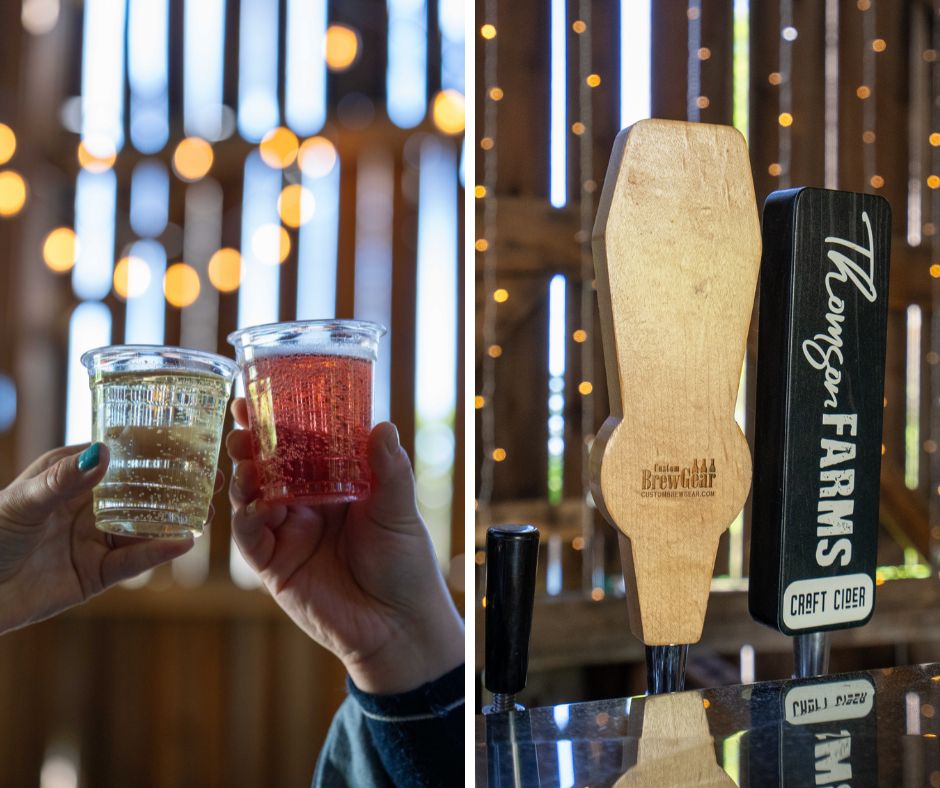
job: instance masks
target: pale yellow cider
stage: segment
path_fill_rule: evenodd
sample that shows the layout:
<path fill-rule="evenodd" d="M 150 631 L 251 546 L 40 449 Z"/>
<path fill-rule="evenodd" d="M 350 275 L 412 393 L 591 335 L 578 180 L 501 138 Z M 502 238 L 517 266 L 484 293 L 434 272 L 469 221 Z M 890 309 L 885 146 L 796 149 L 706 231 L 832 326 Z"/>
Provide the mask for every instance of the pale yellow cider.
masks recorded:
<path fill-rule="evenodd" d="M 216 376 L 163 370 L 152 373 L 146 372 L 99 374 L 92 381 L 94 440 L 104 442 L 110 451 L 110 463 L 103 481 L 94 489 L 94 510 L 98 528 L 114 533 L 161 538 L 180 538 L 201 533 L 206 522 L 214 486 L 224 415 L 229 393 L 229 382 Z"/>

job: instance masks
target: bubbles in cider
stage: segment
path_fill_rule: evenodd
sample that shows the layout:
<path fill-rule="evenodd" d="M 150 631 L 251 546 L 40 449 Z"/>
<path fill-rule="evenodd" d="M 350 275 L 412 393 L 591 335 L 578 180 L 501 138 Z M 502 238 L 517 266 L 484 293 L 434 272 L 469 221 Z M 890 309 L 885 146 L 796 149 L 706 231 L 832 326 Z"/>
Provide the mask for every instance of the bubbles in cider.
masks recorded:
<path fill-rule="evenodd" d="M 93 382 L 93 439 L 105 443 L 110 451 L 110 463 L 104 479 L 94 490 L 94 509 L 98 526 L 112 532 L 155 537 L 178 537 L 201 533 L 206 521 L 213 490 L 229 384 L 222 378 L 192 373 L 135 373 L 100 374 Z"/>
<path fill-rule="evenodd" d="M 269 501 L 344 502 L 368 497 L 371 477 L 366 455 L 366 445 L 371 428 L 372 410 L 372 361 L 352 356 L 295 354 L 261 357 L 246 365 L 245 372 L 254 457 L 258 466 L 264 499 Z"/>

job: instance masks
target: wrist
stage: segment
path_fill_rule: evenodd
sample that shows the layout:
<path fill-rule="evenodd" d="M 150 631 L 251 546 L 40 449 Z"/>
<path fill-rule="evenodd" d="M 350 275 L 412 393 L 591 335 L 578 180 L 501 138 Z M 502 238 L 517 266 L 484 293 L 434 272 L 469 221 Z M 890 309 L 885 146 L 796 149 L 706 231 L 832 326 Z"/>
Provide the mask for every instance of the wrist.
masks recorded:
<path fill-rule="evenodd" d="M 461 618 L 447 596 L 446 603 L 419 619 L 406 619 L 396 622 L 389 639 L 373 652 L 360 658 L 354 657 L 344 659 L 344 665 L 355 686 L 363 692 L 379 695 L 399 694 L 413 690 L 446 674 L 464 662 L 464 628 Z"/>

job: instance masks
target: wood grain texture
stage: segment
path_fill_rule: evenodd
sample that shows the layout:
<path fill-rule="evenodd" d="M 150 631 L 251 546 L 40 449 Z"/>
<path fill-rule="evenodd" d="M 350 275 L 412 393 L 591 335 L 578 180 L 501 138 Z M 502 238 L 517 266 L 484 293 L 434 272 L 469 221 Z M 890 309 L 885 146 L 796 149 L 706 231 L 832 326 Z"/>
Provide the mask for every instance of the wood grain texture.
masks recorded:
<path fill-rule="evenodd" d="M 697 691 L 648 697 L 642 701 L 641 724 L 642 730 L 639 741 L 637 763 L 615 783 L 615 788 L 626 788 L 634 786 L 736 786 L 734 782 L 717 763 L 715 748 L 701 696 Z"/>
<path fill-rule="evenodd" d="M 746 143 L 731 127 L 648 119 L 620 133 L 615 143 L 594 228 L 594 255 L 611 412 L 591 449 L 592 492 L 602 512 L 627 538 L 624 567 L 632 632 L 647 645 L 697 642 L 700 638 L 718 540 L 744 503 L 752 480 L 748 444 L 732 417 L 755 291 L 760 255 L 760 233 Z"/>

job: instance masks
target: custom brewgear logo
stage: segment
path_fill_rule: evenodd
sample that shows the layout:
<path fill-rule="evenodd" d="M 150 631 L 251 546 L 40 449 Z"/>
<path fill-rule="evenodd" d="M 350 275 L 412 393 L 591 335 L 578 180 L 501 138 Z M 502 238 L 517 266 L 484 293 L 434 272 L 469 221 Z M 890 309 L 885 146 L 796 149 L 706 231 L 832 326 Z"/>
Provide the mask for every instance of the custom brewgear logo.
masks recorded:
<path fill-rule="evenodd" d="M 717 473 L 714 458 L 696 458 L 686 465 L 665 462 L 655 463 L 652 468 L 641 470 L 640 490 L 641 498 L 673 498 L 712 497 L 716 494 L 714 489 Z"/>

